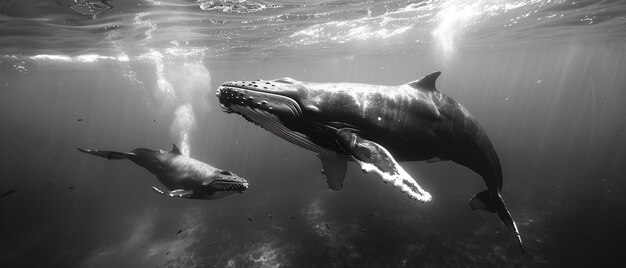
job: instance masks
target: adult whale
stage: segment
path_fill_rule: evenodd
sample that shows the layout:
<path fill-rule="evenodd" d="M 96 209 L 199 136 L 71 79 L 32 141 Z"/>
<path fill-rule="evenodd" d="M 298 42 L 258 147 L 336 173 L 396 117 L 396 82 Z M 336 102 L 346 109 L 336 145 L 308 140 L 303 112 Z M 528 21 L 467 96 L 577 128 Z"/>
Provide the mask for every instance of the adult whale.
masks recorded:
<path fill-rule="evenodd" d="M 218 169 L 205 163 L 181 154 L 179 149 L 174 143 L 172 151 L 158 151 L 142 148 L 135 149 L 127 153 L 123 152 L 77 149 L 81 152 L 109 159 L 128 159 L 150 171 L 157 176 L 158 180 L 170 191 L 165 192 L 155 187 L 151 187 L 155 192 L 172 197 L 180 197 L 192 199 L 218 199 L 237 192 L 242 194 L 248 187 L 248 182 L 244 179 L 229 171 Z"/>
<path fill-rule="evenodd" d="M 386 182 L 391 182 L 412 198 L 424 202 L 431 201 L 431 195 L 422 189 L 418 184 L 396 161 L 439 161 L 450 160 L 467 167 L 482 176 L 488 189 L 475 195 L 469 201 L 471 210 L 481 209 L 497 213 L 502 221 L 516 236 L 520 249 L 524 250 L 519 232 L 501 196 L 502 174 L 499 159 L 487 135 L 478 123 L 462 105 L 437 90 L 434 85 L 441 72 L 435 72 L 418 80 L 398 86 L 389 86 L 348 83 L 318 83 L 298 81 L 290 78 L 267 80 L 226 82 L 216 91 L 224 112 L 236 113 L 282 138 L 318 154 L 330 188 L 338 190 L 342 187 L 346 169 L 346 160 L 355 160 L 365 172 L 375 172 Z"/>

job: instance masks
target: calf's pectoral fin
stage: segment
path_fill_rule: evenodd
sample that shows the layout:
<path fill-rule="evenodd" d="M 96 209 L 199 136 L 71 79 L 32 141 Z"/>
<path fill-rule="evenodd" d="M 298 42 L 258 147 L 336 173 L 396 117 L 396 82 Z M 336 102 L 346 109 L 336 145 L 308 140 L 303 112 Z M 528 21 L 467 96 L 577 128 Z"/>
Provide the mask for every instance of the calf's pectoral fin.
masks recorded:
<path fill-rule="evenodd" d="M 327 183 L 329 187 L 334 190 L 339 190 L 343 187 L 343 183 L 346 173 L 347 161 L 343 159 L 325 155 L 317 154 L 320 159 L 322 163 L 322 172 L 326 177 Z"/>
<path fill-rule="evenodd" d="M 187 190 L 179 189 L 171 191 L 165 192 L 153 186 L 152 189 L 154 191 L 157 193 L 171 197 L 182 197 L 186 198 L 190 197 L 193 193 L 193 191 L 191 190 Z"/>
<path fill-rule="evenodd" d="M 373 172 L 382 178 L 384 182 L 391 182 L 396 187 L 398 187 L 411 198 L 423 202 L 429 202 L 432 198 L 430 194 L 421 188 L 417 182 L 398 164 L 390 153 L 382 146 L 372 141 L 361 138 L 359 135 L 348 129 L 339 129 L 336 134 L 336 140 L 340 147 L 358 163 L 363 171 L 368 173 Z"/>

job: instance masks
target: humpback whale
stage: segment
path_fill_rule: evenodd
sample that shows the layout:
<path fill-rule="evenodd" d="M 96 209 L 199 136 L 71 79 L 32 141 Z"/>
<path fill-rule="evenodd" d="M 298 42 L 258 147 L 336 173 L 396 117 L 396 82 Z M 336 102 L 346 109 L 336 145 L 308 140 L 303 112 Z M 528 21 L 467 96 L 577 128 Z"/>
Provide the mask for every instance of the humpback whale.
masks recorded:
<path fill-rule="evenodd" d="M 161 150 L 157 151 L 143 148 L 137 148 L 127 153 L 123 152 L 77 149 L 81 152 L 109 159 L 128 159 L 143 167 L 155 175 L 158 179 L 169 191 L 162 191 L 156 187 L 152 187 L 154 192 L 171 197 L 180 197 L 192 199 L 218 199 L 237 192 L 242 194 L 248 187 L 248 182 L 244 179 L 229 171 L 215 168 L 210 165 L 184 155 L 180 151 L 178 147 L 174 144 L 170 152 Z"/>
<path fill-rule="evenodd" d="M 396 161 L 453 161 L 472 170 L 481 176 L 488 189 L 471 197 L 469 204 L 472 210 L 480 209 L 497 213 L 502 221 L 515 235 L 520 248 L 524 251 L 519 231 L 501 196 L 503 177 L 498 155 L 485 132 L 474 117 L 461 104 L 437 90 L 435 84 L 440 72 L 435 72 L 420 79 L 397 86 L 374 85 L 354 83 L 320 83 L 299 81 L 291 78 L 284 78 L 272 80 L 238 81 L 225 82 L 217 91 L 217 96 L 224 112 L 239 114 L 249 121 L 294 144 L 317 153 L 322 163 L 322 173 L 326 176 L 329 187 L 336 190 L 342 189 L 347 161 L 356 161 L 364 172 L 377 174 L 386 182 L 390 182 L 411 198 L 423 202 L 429 202 L 432 197 Z"/>

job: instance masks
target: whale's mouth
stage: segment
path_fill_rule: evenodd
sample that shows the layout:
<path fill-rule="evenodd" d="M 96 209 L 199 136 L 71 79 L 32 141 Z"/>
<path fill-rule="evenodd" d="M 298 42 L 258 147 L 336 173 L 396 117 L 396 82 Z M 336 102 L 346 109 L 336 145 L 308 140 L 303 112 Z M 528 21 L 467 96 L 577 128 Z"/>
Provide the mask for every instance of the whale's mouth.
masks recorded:
<path fill-rule="evenodd" d="M 243 179 L 239 181 L 229 180 L 224 180 L 218 179 L 220 180 L 215 180 L 208 185 L 212 188 L 213 192 L 236 192 L 241 193 L 245 192 L 248 188 L 249 187 L 249 183 Z"/>
<path fill-rule="evenodd" d="M 211 192 L 215 193 L 222 192 L 236 192 L 241 193 L 245 192 L 248 188 L 249 184 L 246 180 L 227 170 L 221 170 L 219 173 L 219 178 L 213 180 L 208 186 Z"/>

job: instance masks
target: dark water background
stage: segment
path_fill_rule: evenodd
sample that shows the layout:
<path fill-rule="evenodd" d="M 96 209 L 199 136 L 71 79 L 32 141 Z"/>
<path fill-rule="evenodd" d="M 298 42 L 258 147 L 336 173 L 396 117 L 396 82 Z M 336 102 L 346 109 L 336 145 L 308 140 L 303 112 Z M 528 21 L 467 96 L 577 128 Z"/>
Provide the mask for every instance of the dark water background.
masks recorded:
<path fill-rule="evenodd" d="M 536 1 L 511 2 L 513 13 L 532 14 L 511 29 L 500 30 L 515 14 L 505 12 L 489 15 L 498 2 L 478 1 L 479 7 L 464 2 L 425 2 L 404 14 L 395 12 L 417 3 L 400 1 L 378 3 L 329 1 L 309 5 L 292 2 L 263 2 L 265 10 L 236 13 L 231 9 L 197 8 L 204 2 L 180 1 L 180 5 L 194 9 L 187 14 L 174 7 L 175 0 L 165 6 L 182 18 L 195 15 L 226 22 L 222 29 L 217 22 L 192 31 L 203 24 L 174 23 L 163 6 L 144 16 L 155 28 L 145 29 L 121 15 L 140 12 L 115 1 L 104 2 L 114 7 L 97 14 L 78 7 L 56 13 L 42 10 L 37 1 L 13 10 L 4 1 L 1 24 L 25 27 L 9 33 L 3 26 L 0 69 L 0 193 L 16 191 L 0 199 L 0 267 L 550 267 L 586 267 L 619 263 L 624 251 L 626 216 L 626 53 L 624 1 L 583 2 L 554 1 L 544 5 Z M 314 154 L 289 143 L 234 115 L 222 113 L 214 91 L 224 81 L 289 76 L 304 81 L 345 82 L 398 85 L 441 69 L 436 88 L 468 107 L 487 132 L 499 155 L 504 171 L 503 195 L 524 239 L 528 253 L 524 256 L 496 215 L 468 210 L 467 199 L 486 187 L 479 175 L 451 162 L 431 163 L 401 163 L 433 196 L 432 203 L 416 204 L 372 174 L 363 174 L 355 163 L 349 164 L 345 187 L 340 191 L 329 190 L 320 171 L 321 166 Z M 76 147 L 125 151 L 135 148 L 170 149 L 172 143 L 180 143 L 180 132 L 189 133 L 191 156 L 246 178 L 252 186 L 246 193 L 210 201 L 165 198 L 149 189 L 160 184 L 152 174 L 128 161 L 109 161 L 78 153 Z M 459 10 L 481 10 L 481 14 L 460 24 L 453 18 L 451 29 L 459 28 L 447 46 L 433 32 L 446 21 L 438 18 L 453 3 L 459 4 Z M 90 31 L 113 25 L 123 26 L 76 37 L 76 46 L 56 46 L 32 32 L 49 30 L 48 39 L 56 33 Z M 27 9 L 49 15 L 48 29 L 25 16 Z M 233 30 L 232 41 L 210 42 L 212 31 Z M 166 42 L 168 33 L 184 40 L 186 29 L 194 33 L 188 46 Z M 563 15 L 564 19 L 540 24 L 529 20 Z M 152 38 L 127 39 L 136 30 L 145 34 L 152 29 Z M 194 108 L 192 115 L 175 112 L 185 103 Z M 293 32 L 321 32 L 304 41 Z M 242 15 L 258 28 L 244 29 Z M 404 27 L 409 29 L 397 35 L 384 31 Z M 62 20 L 75 21 L 73 26 L 57 27 Z M 284 21 L 269 20 L 270 16 L 286 16 Z M 361 29 L 351 40 L 349 29 Z M 90 40 L 96 47 L 83 48 Z M 147 0 L 143 5 L 159 6 Z M 289 14 L 299 14 L 290 22 Z"/>

